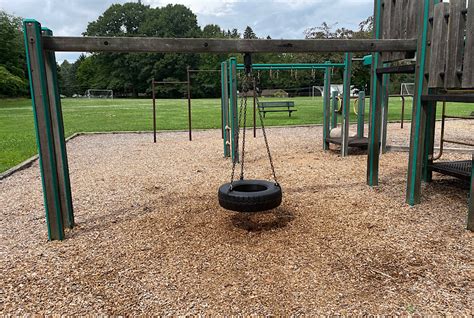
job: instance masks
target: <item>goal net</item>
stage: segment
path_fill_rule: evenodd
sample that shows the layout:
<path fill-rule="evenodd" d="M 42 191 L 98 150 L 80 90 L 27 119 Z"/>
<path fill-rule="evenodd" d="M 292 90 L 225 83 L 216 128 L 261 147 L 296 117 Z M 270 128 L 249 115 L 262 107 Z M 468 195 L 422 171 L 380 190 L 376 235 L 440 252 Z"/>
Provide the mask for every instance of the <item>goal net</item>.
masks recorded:
<path fill-rule="evenodd" d="M 400 95 L 405 96 L 409 96 L 413 97 L 415 88 L 415 84 L 413 83 L 401 83 L 401 86 Z"/>
<path fill-rule="evenodd" d="M 90 89 L 86 90 L 84 97 L 89 98 L 108 98 L 113 99 L 113 90 L 99 89 Z"/>

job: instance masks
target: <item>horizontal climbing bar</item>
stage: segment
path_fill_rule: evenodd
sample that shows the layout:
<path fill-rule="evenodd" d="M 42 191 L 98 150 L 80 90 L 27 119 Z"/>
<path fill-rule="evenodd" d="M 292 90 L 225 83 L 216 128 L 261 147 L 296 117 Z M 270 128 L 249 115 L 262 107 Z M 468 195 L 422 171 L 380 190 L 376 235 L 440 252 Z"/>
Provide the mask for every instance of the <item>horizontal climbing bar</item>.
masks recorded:
<path fill-rule="evenodd" d="M 241 39 L 242 40 L 224 39 L 180 38 L 121 37 L 75 37 L 43 36 L 44 49 L 52 51 L 77 52 L 150 52 L 173 53 L 260 53 L 283 52 L 299 53 L 322 52 L 408 52 L 415 51 L 417 41 L 413 39 L 394 40 L 356 39 L 321 39 L 287 40 Z"/>
<path fill-rule="evenodd" d="M 252 69 L 257 70 L 289 70 L 294 69 L 292 70 L 305 69 L 324 69 L 329 67 L 336 68 L 344 68 L 345 64 L 343 63 L 318 63 L 314 64 L 308 63 L 307 64 L 301 63 L 296 64 L 252 64 Z M 236 69 L 241 70 L 245 68 L 244 64 L 238 64 Z"/>

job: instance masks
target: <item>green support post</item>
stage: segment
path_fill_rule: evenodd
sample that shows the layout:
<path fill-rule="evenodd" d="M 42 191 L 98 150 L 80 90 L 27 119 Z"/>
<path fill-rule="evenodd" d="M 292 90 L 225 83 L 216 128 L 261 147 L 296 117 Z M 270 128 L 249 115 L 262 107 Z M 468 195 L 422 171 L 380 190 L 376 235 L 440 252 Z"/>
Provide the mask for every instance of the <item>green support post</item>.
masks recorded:
<path fill-rule="evenodd" d="M 25 47 L 26 53 L 31 95 L 36 133 L 40 167 L 44 198 L 44 203 L 46 215 L 46 222 L 49 240 L 62 240 L 64 237 L 64 229 L 59 186 L 58 181 L 58 167 L 56 162 L 55 143 L 53 132 L 53 128 L 48 87 L 48 81 L 46 76 L 45 59 L 42 41 L 41 28 L 40 23 L 34 20 L 28 19 L 23 21 Z"/>
<path fill-rule="evenodd" d="M 337 117 L 338 99 L 338 93 L 337 91 L 333 91 L 332 94 L 331 113 L 331 129 L 336 128 L 337 126 Z"/>
<path fill-rule="evenodd" d="M 50 106 L 51 120 L 54 140 L 56 159 L 58 178 L 58 182 L 61 206 L 63 225 L 69 228 L 73 228 L 74 224 L 74 219 L 72 198 L 69 174 L 68 160 L 65 139 L 63 119 L 61 102 L 58 84 L 57 67 L 55 53 L 50 51 L 44 52 L 46 76 Z M 53 32 L 47 28 L 42 28 L 42 32 L 43 36 L 52 36 Z"/>
<path fill-rule="evenodd" d="M 422 175 L 423 181 L 428 182 L 432 182 L 432 170 L 428 167 L 433 163 L 434 146 L 435 138 L 436 114 L 437 102 L 426 102 L 426 132 L 424 140 L 424 147 L 422 169 Z"/>
<path fill-rule="evenodd" d="M 231 154 L 233 162 L 239 162 L 238 135 L 239 127 L 238 116 L 237 103 L 238 105 L 237 96 L 237 63 L 236 58 L 230 58 L 228 65 L 229 67 L 229 85 L 230 105 L 231 127 Z"/>
<path fill-rule="evenodd" d="M 343 98 L 342 131 L 341 152 L 341 156 L 344 157 L 348 155 L 349 145 L 349 135 L 350 107 L 351 99 L 350 101 L 351 93 L 351 75 L 352 59 L 353 53 L 345 53 L 345 63 L 343 85 Z"/>
<path fill-rule="evenodd" d="M 382 67 L 382 60 L 380 52 L 373 53 L 371 72 L 371 95 L 369 117 L 368 151 L 367 162 L 367 184 L 370 186 L 378 186 L 380 146 L 381 111 L 382 97 L 382 76 L 377 73 L 377 68 Z M 381 35 L 381 20 L 382 0 L 375 0 L 374 14 L 375 18 L 374 35 L 375 39 L 380 39 Z"/>
<path fill-rule="evenodd" d="M 226 61 L 221 63 L 221 97 L 222 117 L 223 137 L 224 157 L 230 157 L 230 141 L 229 134 L 230 136 L 229 113 L 229 87 L 228 78 L 229 80 L 228 73 L 228 64 Z"/>
<path fill-rule="evenodd" d="M 324 87 L 323 110 L 324 113 L 323 118 L 323 150 L 329 150 L 329 144 L 328 140 L 330 132 L 330 118 L 331 120 L 330 111 L 331 95 L 330 73 L 330 69 L 329 67 L 325 69 L 324 78 Z"/>
<path fill-rule="evenodd" d="M 467 225 L 467 229 L 471 231 L 474 231 L 474 153 L 472 157 L 471 180 L 470 185 L 469 204 L 468 211 Z"/>
<path fill-rule="evenodd" d="M 426 144 L 426 123 L 430 112 L 429 108 L 433 106 L 433 103 L 426 102 L 422 102 L 422 95 L 428 94 L 428 79 L 425 75 L 428 66 L 430 54 L 428 43 L 430 41 L 432 29 L 432 22 L 429 21 L 430 10 L 437 1 L 429 0 L 420 0 L 419 4 L 420 20 L 418 34 L 418 44 L 416 60 L 415 89 L 412 116 L 409 159 L 407 184 L 406 201 L 409 205 L 414 205 L 420 203 L 421 199 L 421 185 L 423 162 L 427 155 L 425 150 Z"/>
<path fill-rule="evenodd" d="M 389 104 L 389 91 L 390 75 L 388 74 L 383 74 L 383 80 L 382 78 L 383 83 L 382 92 L 383 92 L 382 99 L 382 132 L 381 151 L 384 155 L 387 151 L 387 137 L 388 133 L 387 132 Z M 391 64 L 387 63 L 383 63 L 383 67 L 387 67 Z"/>
<path fill-rule="evenodd" d="M 364 137 L 365 114 L 365 94 L 364 90 L 359 92 L 358 101 L 358 107 L 357 128 L 357 134 L 358 138 L 360 138 Z"/>

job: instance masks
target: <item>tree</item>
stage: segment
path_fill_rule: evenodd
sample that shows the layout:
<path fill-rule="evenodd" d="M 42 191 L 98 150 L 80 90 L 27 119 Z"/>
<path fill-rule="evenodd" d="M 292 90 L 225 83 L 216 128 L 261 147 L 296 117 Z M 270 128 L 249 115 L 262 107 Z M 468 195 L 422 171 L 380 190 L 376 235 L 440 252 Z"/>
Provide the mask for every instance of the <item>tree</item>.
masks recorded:
<path fill-rule="evenodd" d="M 245 30 L 244 31 L 243 38 L 246 39 L 256 39 L 257 37 L 256 35 L 250 26 L 247 26 Z"/>
<path fill-rule="evenodd" d="M 0 83 L 1 87 L 0 94 L 8 96 L 13 96 L 26 95 L 28 91 L 27 89 L 28 85 L 26 78 L 26 72 L 25 53 L 23 41 L 23 37 L 21 27 L 21 18 L 10 15 L 3 11 L 0 11 L 0 69 Z"/>

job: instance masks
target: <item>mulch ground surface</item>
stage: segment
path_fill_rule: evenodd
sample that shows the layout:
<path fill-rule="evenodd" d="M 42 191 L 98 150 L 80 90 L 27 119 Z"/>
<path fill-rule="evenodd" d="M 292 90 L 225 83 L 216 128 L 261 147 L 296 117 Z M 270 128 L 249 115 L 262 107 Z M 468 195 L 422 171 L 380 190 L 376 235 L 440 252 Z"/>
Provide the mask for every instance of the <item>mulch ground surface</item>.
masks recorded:
<path fill-rule="evenodd" d="M 442 314 L 473 315 L 474 266 L 473 262 L 474 234 L 465 230 L 467 211 L 468 186 L 465 182 L 436 174 L 432 183 L 423 185 L 422 204 L 412 207 L 405 204 L 407 153 L 387 153 L 380 158 L 380 186 L 373 188 L 366 186 L 366 155 L 361 151 L 351 151 L 352 157 L 341 158 L 338 151 L 322 152 L 321 127 L 268 128 L 269 140 L 284 198 L 281 207 L 267 213 L 244 215 L 220 209 L 217 198 L 217 188 L 230 179 L 231 161 L 222 157 L 222 142 L 219 130 L 195 132 L 193 142 L 187 141 L 187 133 L 160 133 L 155 145 L 150 134 L 128 134 L 81 136 L 67 143 L 77 227 L 67 231 L 65 241 L 48 242 L 38 164 L 0 181 L 0 314 L 156 314 L 171 315 L 194 314 L 256 314 L 260 315 L 319 314 Z M 246 161 L 248 178 L 268 179 L 271 175 L 261 132 L 254 140 L 249 130 Z M 393 140 L 401 140 L 410 132 L 393 123 L 389 134 Z M 470 154 L 444 154 L 443 159 L 455 160 L 470 159 Z"/>

